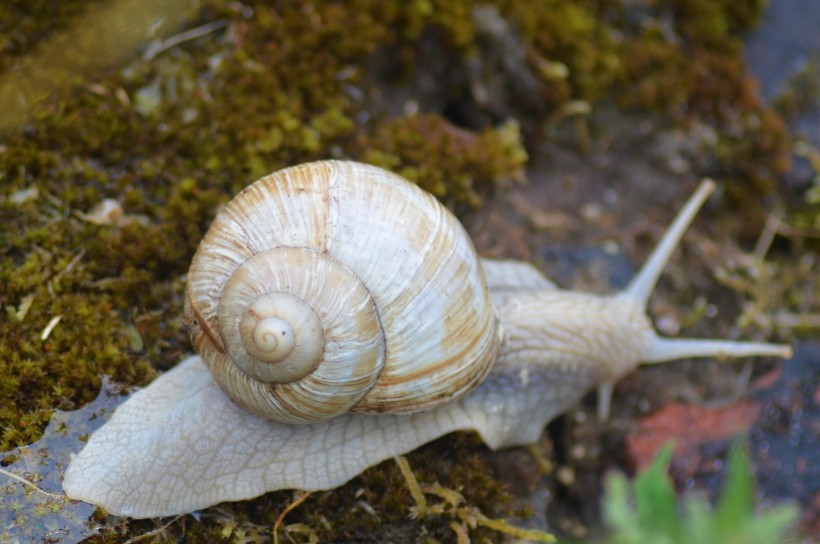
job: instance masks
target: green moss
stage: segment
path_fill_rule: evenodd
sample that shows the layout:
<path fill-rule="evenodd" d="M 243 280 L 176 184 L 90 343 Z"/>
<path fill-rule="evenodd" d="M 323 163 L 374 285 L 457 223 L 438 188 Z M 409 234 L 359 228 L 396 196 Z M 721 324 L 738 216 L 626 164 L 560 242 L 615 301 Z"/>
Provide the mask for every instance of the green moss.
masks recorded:
<path fill-rule="evenodd" d="M 724 0 L 672 0 L 660 5 L 674 14 L 674 21 L 679 33 L 691 40 L 720 48 L 726 46 L 739 47 L 738 38 L 741 33 L 755 27 L 766 4 L 766 0 L 746 0 L 742 1 Z"/>
<path fill-rule="evenodd" d="M 679 41 L 670 40 L 668 31 L 662 31 L 660 24 L 646 26 L 638 35 L 640 39 L 624 42 L 625 92 L 618 94 L 619 103 L 625 108 L 661 110 L 684 126 L 696 121 L 706 123 L 715 129 L 719 141 L 707 163 L 700 175 L 709 175 L 727 182 L 729 197 L 741 206 L 772 190 L 776 178 L 788 170 L 791 146 L 785 126 L 780 117 L 766 108 L 757 95 L 756 85 L 747 74 L 741 51 L 740 31 L 753 25 L 761 8 L 761 2 L 686 2 L 682 0 L 658 5 L 675 13 L 674 23 Z M 755 206 L 742 206 L 751 210 Z"/>
<path fill-rule="evenodd" d="M 476 31 L 472 13 L 475 3 L 467 1 L 435 0 L 430 2 L 419 2 L 420 11 L 429 17 L 429 21 L 432 26 L 441 29 L 447 38 L 448 43 L 458 50 L 467 53 L 473 52 L 475 45 Z"/>
<path fill-rule="evenodd" d="M 417 183 L 423 188 L 446 202 L 455 203 L 463 202 L 474 206 L 480 203 L 479 193 L 485 191 L 497 181 L 518 176 L 527 158 L 516 124 L 512 122 L 497 129 L 490 129 L 477 134 L 456 127 L 438 115 L 418 115 L 410 117 L 391 119 L 375 127 L 372 134 L 366 135 L 355 146 L 362 161 L 389 169 Z"/>

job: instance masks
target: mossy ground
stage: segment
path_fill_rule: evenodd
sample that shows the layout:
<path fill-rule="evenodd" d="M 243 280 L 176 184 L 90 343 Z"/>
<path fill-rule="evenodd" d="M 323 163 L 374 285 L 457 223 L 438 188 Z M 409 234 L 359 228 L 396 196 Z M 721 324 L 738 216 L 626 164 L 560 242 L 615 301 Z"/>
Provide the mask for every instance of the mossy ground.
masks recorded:
<path fill-rule="evenodd" d="M 497 0 L 478 7 L 471 1 L 418 0 L 410 2 L 301 0 L 292 2 L 208 2 L 202 10 L 199 23 L 222 20 L 225 26 L 145 60 L 136 51 L 127 64 L 100 72 L 35 109 L 29 122 L 7 131 L 0 145 L 0 394 L 0 451 L 35 441 L 55 407 L 69 410 L 95 398 L 103 374 L 126 384 L 145 385 L 160 371 L 173 365 L 190 347 L 181 327 L 183 280 L 191 257 L 218 206 L 251 181 L 277 168 L 318 158 L 347 157 L 383 165 L 405 175 L 459 211 L 478 204 L 507 180 L 520 178 L 529 153 L 572 104 L 603 104 L 656 116 L 670 126 L 708 125 L 717 139 L 698 163 L 697 175 L 710 175 L 725 183 L 737 203 L 752 202 L 770 190 L 788 165 L 789 141 L 781 119 L 761 104 L 741 61 L 739 33 L 755 23 L 761 1 L 663 0 L 628 9 L 617 0 Z M 326 540 L 357 538 L 377 526 L 395 525 L 403 539 L 453 538 L 446 518 L 432 518 L 402 529 L 410 501 L 393 466 L 367 473 L 338 492 L 317 494 L 287 520 L 313 526 Z M 503 491 L 473 454 L 474 440 L 451 436 L 410 457 L 420 476 L 459 490 L 489 515 L 503 515 Z M 279 493 L 204 516 L 206 523 L 180 524 L 173 530 L 190 541 L 230 540 L 237 531 L 269 526 L 291 495 Z M 0 43 L 0 79 L 15 77 L 2 71 L 48 34 L 70 24 L 79 3 L 68 3 L 55 24 L 48 2 L 3 10 L 0 25 L 20 30 Z M 105 198 L 119 201 L 130 220 L 116 226 L 93 224 L 82 217 Z M 458 461 L 448 470 L 423 469 L 441 464 L 441 451 L 451 448 Z M 362 515 L 340 506 L 360 501 L 372 506 L 377 516 Z M 131 524 L 135 534 L 152 527 L 151 521 Z M 44 330 L 55 317 L 61 318 L 44 340 Z M 118 528 L 101 540 L 118 540 Z"/>

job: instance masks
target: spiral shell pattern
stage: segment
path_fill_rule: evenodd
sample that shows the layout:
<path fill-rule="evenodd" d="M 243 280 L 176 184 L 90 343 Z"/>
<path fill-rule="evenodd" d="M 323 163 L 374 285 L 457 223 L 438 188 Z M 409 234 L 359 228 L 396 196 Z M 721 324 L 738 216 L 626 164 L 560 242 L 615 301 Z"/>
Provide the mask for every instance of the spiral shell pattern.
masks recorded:
<path fill-rule="evenodd" d="M 217 216 L 196 253 L 189 272 L 185 318 L 194 343 L 222 388 L 239 404 L 263 416 L 288 423 L 312 423 L 350 411 L 408 413 L 423 410 L 463 396 L 483 380 L 496 356 L 500 334 L 484 276 L 471 242 L 458 221 L 430 195 L 400 177 L 379 168 L 351 162 L 327 161 L 286 168 L 257 181 L 234 198 Z"/>

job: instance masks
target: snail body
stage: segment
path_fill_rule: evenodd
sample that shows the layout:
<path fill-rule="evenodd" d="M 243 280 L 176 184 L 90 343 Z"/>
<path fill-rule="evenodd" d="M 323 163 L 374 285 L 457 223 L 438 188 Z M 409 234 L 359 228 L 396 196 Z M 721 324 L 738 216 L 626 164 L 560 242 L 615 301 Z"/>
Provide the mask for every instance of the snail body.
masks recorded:
<path fill-rule="evenodd" d="M 328 489 L 348 481 L 364 469 L 455 430 L 476 430 L 492 449 L 535 442 L 547 422 L 576 403 L 590 388 L 599 387 L 599 415 L 606 416 L 614 382 L 640 365 L 687 357 L 770 355 L 789 358 L 790 347 L 776 344 L 659 337 L 645 313 L 648 299 L 660 273 L 692 219 L 715 185 L 705 181 L 683 208 L 642 269 L 623 292 L 603 296 L 560 290 L 529 263 L 479 259 L 461 225 L 430 196 L 399 178 L 380 169 L 355 163 L 328 161 L 283 170 L 250 186 L 225 207 L 200 245 L 189 272 L 185 322 L 200 356 L 188 359 L 122 404 L 71 463 L 63 480 L 67 496 L 101 505 L 113 513 L 138 517 L 174 515 L 225 501 L 250 498 L 279 488 Z M 338 401 L 331 390 L 338 385 L 343 390 Z"/>

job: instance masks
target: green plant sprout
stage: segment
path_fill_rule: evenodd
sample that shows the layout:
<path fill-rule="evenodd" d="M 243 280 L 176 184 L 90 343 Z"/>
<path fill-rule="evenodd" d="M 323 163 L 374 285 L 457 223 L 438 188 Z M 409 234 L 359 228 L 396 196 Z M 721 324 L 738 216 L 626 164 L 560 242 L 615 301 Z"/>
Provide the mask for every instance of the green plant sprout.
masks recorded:
<path fill-rule="evenodd" d="M 604 519 L 610 533 L 608 541 L 617 544 L 757 544 L 788 543 L 788 532 L 798 517 L 798 508 L 793 504 L 780 505 L 763 512 L 755 511 L 755 493 L 748 455 L 742 447 L 732 447 L 727 460 L 727 475 L 723 490 L 714 509 L 702 496 L 687 494 L 679 501 L 667 472 L 673 452 L 673 445 L 669 444 L 660 451 L 650 467 L 638 475 L 631 484 L 623 474 L 614 473 L 606 478 L 603 508 Z"/>

